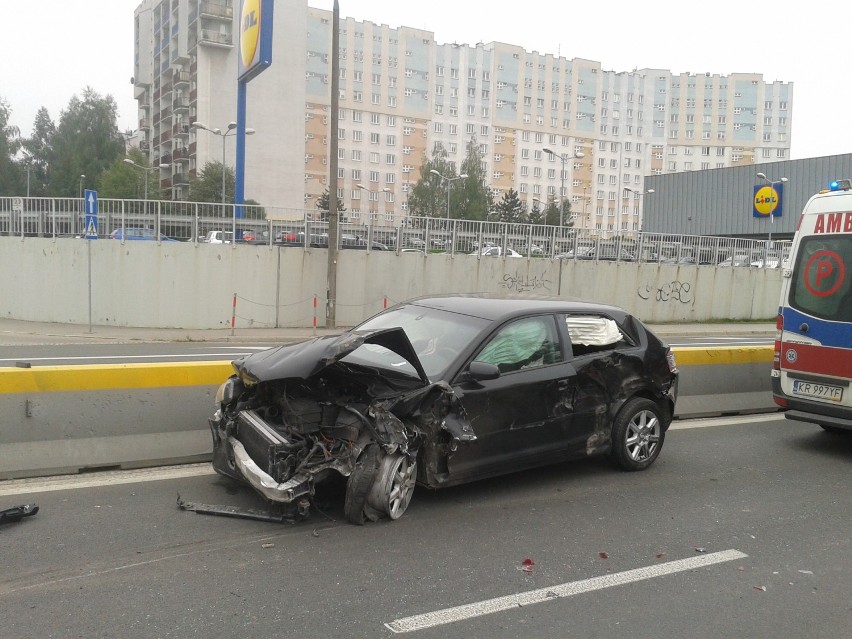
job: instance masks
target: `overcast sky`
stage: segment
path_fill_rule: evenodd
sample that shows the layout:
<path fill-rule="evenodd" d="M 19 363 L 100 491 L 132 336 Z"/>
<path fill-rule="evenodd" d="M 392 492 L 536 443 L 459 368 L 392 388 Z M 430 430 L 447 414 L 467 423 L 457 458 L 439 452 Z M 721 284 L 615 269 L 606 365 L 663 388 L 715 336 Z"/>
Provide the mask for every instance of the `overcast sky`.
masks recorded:
<path fill-rule="evenodd" d="M 849 80 L 848 28 L 837 3 L 821 0 L 781 3 L 721 0 L 703 3 L 662 0 L 652 3 L 617 0 L 606 2 L 559 2 L 555 0 L 526 0 L 514 4 L 447 0 L 339 0 L 341 16 L 388 25 L 417 27 L 433 32 L 438 43 L 506 42 L 537 51 L 600 61 L 605 70 L 629 71 L 635 68 L 663 68 L 678 73 L 762 73 L 766 81 L 794 82 L 791 142 L 793 159 L 852 152 L 852 131 L 849 115 L 852 84 Z M 120 129 L 133 129 L 138 118 L 130 79 L 133 73 L 133 12 L 140 0 L 0 0 L 0 96 L 12 109 L 12 122 L 28 137 L 38 108 L 45 105 L 55 122 L 73 94 L 80 95 L 86 86 L 117 99 Z M 310 6 L 332 10 L 334 0 L 309 0 Z M 287 7 L 279 0 L 277 10 Z"/>

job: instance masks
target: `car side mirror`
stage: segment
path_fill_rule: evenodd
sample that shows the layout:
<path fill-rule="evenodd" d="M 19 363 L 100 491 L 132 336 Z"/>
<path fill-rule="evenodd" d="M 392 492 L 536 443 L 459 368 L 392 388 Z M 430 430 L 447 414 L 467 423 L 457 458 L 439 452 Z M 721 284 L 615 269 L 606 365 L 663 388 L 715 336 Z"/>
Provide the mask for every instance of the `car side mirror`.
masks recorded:
<path fill-rule="evenodd" d="M 479 361 L 472 361 L 468 368 L 468 372 L 471 379 L 476 380 L 489 380 L 498 378 L 501 374 L 497 365 Z"/>

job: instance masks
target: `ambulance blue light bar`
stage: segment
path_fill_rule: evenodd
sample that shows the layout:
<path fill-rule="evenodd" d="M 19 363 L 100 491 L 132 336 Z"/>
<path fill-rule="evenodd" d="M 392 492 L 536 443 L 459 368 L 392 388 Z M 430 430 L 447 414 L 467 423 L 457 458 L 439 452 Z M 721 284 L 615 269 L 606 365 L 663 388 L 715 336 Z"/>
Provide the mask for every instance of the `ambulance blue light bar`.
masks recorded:
<path fill-rule="evenodd" d="M 833 180 L 829 185 L 829 191 L 845 191 L 852 190 L 852 180 L 848 179 L 842 179 L 840 180 Z"/>

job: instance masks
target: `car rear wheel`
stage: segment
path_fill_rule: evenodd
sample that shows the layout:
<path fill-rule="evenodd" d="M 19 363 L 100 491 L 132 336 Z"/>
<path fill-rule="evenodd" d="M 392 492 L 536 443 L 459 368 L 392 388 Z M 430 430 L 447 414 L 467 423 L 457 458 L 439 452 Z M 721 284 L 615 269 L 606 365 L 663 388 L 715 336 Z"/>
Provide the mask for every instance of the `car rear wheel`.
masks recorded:
<path fill-rule="evenodd" d="M 657 458 L 663 445 L 665 434 L 663 421 L 659 407 L 653 401 L 642 398 L 633 398 L 624 405 L 614 420 L 612 432 L 612 457 L 623 470 L 635 471 L 647 469 Z"/>
<path fill-rule="evenodd" d="M 383 457 L 379 471 L 368 497 L 368 505 L 394 521 L 403 515 L 411 500 L 416 482 L 416 461 L 410 461 L 407 456 L 397 453 Z"/>

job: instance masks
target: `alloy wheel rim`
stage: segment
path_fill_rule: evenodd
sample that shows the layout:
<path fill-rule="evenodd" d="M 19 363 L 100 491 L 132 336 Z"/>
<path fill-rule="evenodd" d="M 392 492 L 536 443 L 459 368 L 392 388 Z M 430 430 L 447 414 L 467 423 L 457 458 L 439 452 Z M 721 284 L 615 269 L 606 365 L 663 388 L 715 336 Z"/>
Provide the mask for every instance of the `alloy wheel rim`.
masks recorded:
<path fill-rule="evenodd" d="M 636 462 L 644 462 L 652 458 L 659 446 L 660 434 L 660 421 L 652 411 L 644 410 L 635 415 L 628 423 L 626 437 L 625 446 L 630 459 Z"/>

